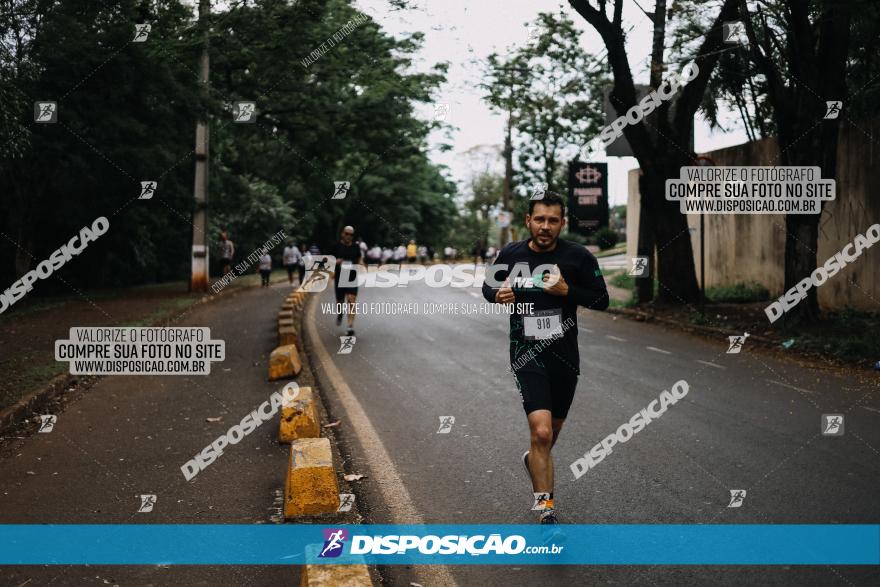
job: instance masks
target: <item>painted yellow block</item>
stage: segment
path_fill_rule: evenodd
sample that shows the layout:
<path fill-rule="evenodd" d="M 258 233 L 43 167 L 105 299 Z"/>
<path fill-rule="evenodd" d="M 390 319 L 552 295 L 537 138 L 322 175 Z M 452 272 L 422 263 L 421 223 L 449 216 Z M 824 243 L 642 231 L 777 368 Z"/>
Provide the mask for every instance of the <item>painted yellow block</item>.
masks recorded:
<path fill-rule="evenodd" d="M 269 366 L 269 380 L 276 380 L 286 378 L 292 378 L 299 374 L 302 368 L 296 345 L 288 345 L 280 346 L 271 352 Z"/>
<path fill-rule="evenodd" d="M 289 327 L 293 327 L 294 326 L 294 322 L 292 318 L 279 318 L 277 322 L 279 328 L 287 326 Z"/>
<path fill-rule="evenodd" d="M 294 310 L 290 309 L 284 309 L 280 310 L 277 316 L 278 320 L 285 319 L 292 319 Z"/>
<path fill-rule="evenodd" d="M 371 587 L 372 584 L 367 565 L 333 565 L 322 564 L 318 565 L 304 565 L 301 570 L 301 578 L 300 587 L 336 587 L 340 586 L 351 587 Z"/>
<path fill-rule="evenodd" d="M 295 440 L 305 438 L 320 438 L 320 428 L 318 412 L 313 392 L 311 387 L 300 387 L 296 399 L 289 405 L 282 405 L 281 410 L 281 415 L 278 439 L 280 443 L 289 443 Z"/>
<path fill-rule="evenodd" d="M 336 474 L 333 467 L 330 441 L 326 438 L 308 438 L 293 441 L 290 446 L 290 455 L 285 483 L 284 506 L 284 518 L 309 515 L 337 512 L 339 505 L 339 493 Z"/>
<path fill-rule="evenodd" d="M 278 327 L 278 332 L 279 346 L 291 345 L 295 345 L 298 350 L 302 350 L 299 338 L 295 328 L 296 327 L 290 326 Z"/>

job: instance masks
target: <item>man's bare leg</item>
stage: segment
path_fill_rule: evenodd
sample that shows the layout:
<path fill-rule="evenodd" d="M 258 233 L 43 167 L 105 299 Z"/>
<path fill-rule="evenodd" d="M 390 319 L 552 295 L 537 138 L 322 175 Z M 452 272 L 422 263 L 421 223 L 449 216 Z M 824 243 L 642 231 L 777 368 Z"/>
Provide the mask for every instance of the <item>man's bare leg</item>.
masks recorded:
<path fill-rule="evenodd" d="M 348 312 L 347 320 L 348 328 L 353 331 L 353 326 L 355 318 L 355 304 L 357 299 L 355 294 L 346 294 L 345 299 L 348 304 L 349 314 Z"/>
<path fill-rule="evenodd" d="M 530 431 L 530 448 L 528 458 L 528 467 L 532 480 L 534 492 L 550 493 L 553 489 L 553 464 L 550 452 L 554 441 L 554 433 L 551 414 L 550 410 L 534 410 L 527 415 Z"/>

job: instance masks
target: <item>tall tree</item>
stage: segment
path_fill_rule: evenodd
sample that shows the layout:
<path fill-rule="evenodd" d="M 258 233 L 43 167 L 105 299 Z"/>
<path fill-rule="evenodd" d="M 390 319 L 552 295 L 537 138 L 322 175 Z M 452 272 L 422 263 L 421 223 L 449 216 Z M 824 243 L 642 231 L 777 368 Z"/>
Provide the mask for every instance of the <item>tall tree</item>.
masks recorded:
<path fill-rule="evenodd" d="M 766 92 L 772 106 L 780 151 L 780 160 L 783 165 L 819 165 L 824 178 L 837 177 L 837 145 L 841 117 L 825 119 L 827 101 L 841 101 L 846 109 L 847 87 L 846 80 L 852 0 L 819 0 L 812 2 L 789 0 L 782 2 L 755 2 L 751 8 L 745 0 L 740 0 L 740 15 L 745 23 L 751 56 L 766 81 Z M 786 291 L 815 270 L 817 259 L 819 214 L 787 214 L 785 220 L 785 272 L 784 287 Z M 796 320 L 813 319 L 818 315 L 817 291 L 811 287 L 805 301 L 788 313 L 787 318 Z"/>
<path fill-rule="evenodd" d="M 680 213 L 678 204 L 665 200 L 665 179 L 679 176 L 680 167 L 693 163 L 693 155 L 689 148 L 694 116 L 700 106 L 709 79 L 723 49 L 722 22 L 735 20 L 738 0 L 724 0 L 712 24 L 702 36 L 702 42 L 693 60 L 698 67 L 698 74 L 671 100 L 659 105 L 651 119 L 651 128 L 645 119 L 624 127 L 623 131 L 641 168 L 640 185 L 641 200 L 639 254 L 652 259 L 656 250 L 657 258 L 656 277 L 660 284 L 659 301 L 673 303 L 696 302 L 699 298 L 693 255 L 686 218 Z M 637 94 L 626 46 L 626 37 L 622 22 L 623 0 L 605 1 L 569 0 L 570 5 L 599 33 L 607 50 L 607 57 L 614 79 L 610 98 L 617 112 L 624 113 L 637 104 Z M 652 88 L 658 81 L 658 72 L 667 68 L 655 42 L 652 60 Z M 661 2 L 658 11 L 654 13 L 655 41 L 661 32 L 665 40 L 665 3 Z M 649 279 L 639 290 L 639 300 L 644 303 L 654 296 Z"/>
<path fill-rule="evenodd" d="M 565 161 L 576 156 L 580 146 L 599 131 L 602 121 L 602 89 L 607 80 L 599 62 L 579 46 L 580 33 L 565 13 L 542 12 L 529 25 L 532 32 L 530 42 L 503 56 L 496 53 L 490 54 L 486 101 L 497 110 L 509 112 L 516 135 L 515 142 L 519 165 L 518 176 L 530 184 L 546 183 L 549 190 L 561 193 L 565 188 Z"/>

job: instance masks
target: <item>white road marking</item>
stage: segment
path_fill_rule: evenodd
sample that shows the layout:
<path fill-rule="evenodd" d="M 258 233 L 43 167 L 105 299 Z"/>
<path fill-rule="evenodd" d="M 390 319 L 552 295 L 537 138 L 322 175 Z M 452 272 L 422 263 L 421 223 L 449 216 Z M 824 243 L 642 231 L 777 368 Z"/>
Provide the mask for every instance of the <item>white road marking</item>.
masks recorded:
<path fill-rule="evenodd" d="M 726 367 L 711 362 L 700 360 L 696 360 L 696 362 L 709 366 L 720 369 L 726 369 Z"/>
<path fill-rule="evenodd" d="M 655 347 L 651 346 L 647 346 L 646 349 L 656 352 L 669 355 L 669 354 L 673 354 L 669 351 L 668 351 Z"/>
<path fill-rule="evenodd" d="M 607 338 L 617 341 L 623 342 L 627 341 L 625 339 L 611 335 L 606 335 Z"/>
<path fill-rule="evenodd" d="M 434 338 L 427 334 L 423 333 L 423 335 L 428 341 L 432 342 L 436 342 L 436 340 Z"/>
<path fill-rule="evenodd" d="M 357 398 L 330 357 L 319 336 L 315 322 L 315 310 L 319 304 L 314 300 L 308 307 L 305 327 L 319 365 L 330 382 L 328 394 L 342 405 L 346 416 L 364 450 L 367 462 L 373 476 L 388 502 L 394 506 L 389 510 L 392 524 L 424 524 L 424 519 L 417 510 L 390 456 L 376 430 Z M 419 566 L 415 573 L 422 584 L 455 586 L 457 584 L 447 567 L 436 565 Z"/>
<path fill-rule="evenodd" d="M 880 409 L 873 408 L 865 406 L 859 406 L 862 408 L 866 410 L 867 410 L 880 413 Z"/>
<path fill-rule="evenodd" d="M 784 383 L 768 379 L 765 379 L 767 382 L 782 386 L 801 392 L 811 394 L 815 393 L 815 392 L 794 386 Z"/>
<path fill-rule="evenodd" d="M 587 328 L 581 327 L 578 328 L 578 329 L 583 332 L 588 333 L 593 333 L 593 330 Z"/>

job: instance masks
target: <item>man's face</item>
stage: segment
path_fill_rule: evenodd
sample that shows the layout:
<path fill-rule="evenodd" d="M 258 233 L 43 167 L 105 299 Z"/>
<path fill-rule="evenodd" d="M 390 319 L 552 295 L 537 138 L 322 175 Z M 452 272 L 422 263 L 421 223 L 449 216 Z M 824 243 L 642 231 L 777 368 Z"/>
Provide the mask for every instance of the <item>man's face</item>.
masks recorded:
<path fill-rule="evenodd" d="M 342 238 L 342 242 L 347 245 L 351 245 L 353 238 L 353 231 L 347 230 L 343 230 L 342 234 L 341 232 Z"/>
<path fill-rule="evenodd" d="M 539 203 L 534 206 L 532 215 L 526 215 L 526 224 L 530 231 L 533 242 L 538 249 L 549 249 L 554 246 L 565 223 L 562 213 L 561 206 L 556 204 L 552 205 L 547 205 Z"/>

